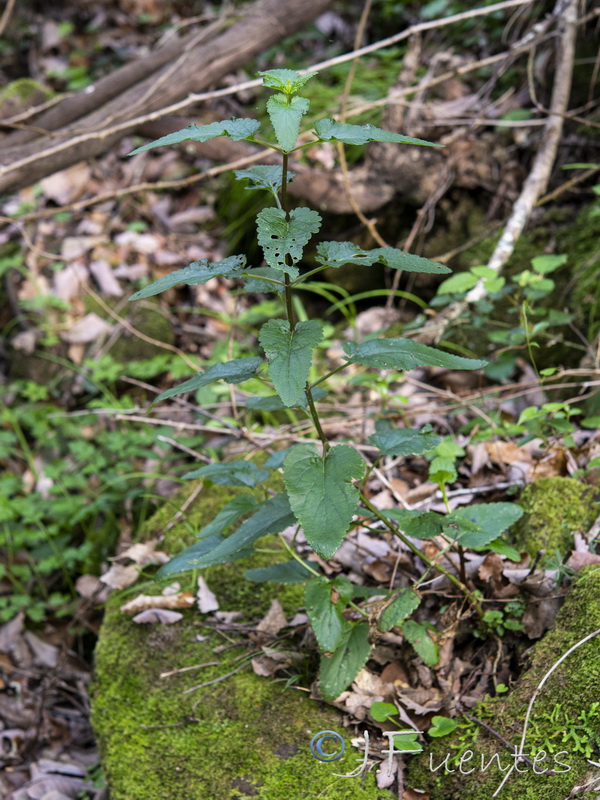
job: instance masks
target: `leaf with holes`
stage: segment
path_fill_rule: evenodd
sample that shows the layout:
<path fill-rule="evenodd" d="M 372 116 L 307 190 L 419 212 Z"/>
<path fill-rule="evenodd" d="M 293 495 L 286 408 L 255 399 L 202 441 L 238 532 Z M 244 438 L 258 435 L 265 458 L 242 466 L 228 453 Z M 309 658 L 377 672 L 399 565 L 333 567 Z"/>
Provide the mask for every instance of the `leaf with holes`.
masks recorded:
<path fill-rule="evenodd" d="M 236 118 L 220 121 L 200 126 L 193 124 L 185 128 L 162 137 L 138 148 L 129 153 L 130 156 L 143 152 L 156 147 L 175 144 L 187 141 L 205 142 L 214 138 L 225 136 L 235 141 L 239 141 L 252 137 L 260 126 L 260 122 L 251 118 Z"/>
<path fill-rule="evenodd" d="M 358 489 L 352 485 L 351 480 L 361 478 L 364 473 L 364 462 L 356 450 L 346 445 L 337 445 L 331 448 L 325 458 L 319 455 L 316 446 L 309 444 L 299 444 L 290 449 L 284 461 L 283 475 L 291 506 L 310 546 L 323 558 L 331 558 L 339 547 L 357 510 L 359 495 Z"/>
<path fill-rule="evenodd" d="M 243 269 L 246 263 L 246 258 L 243 254 L 229 257 L 217 262 L 209 262 L 207 258 L 194 262 L 184 268 L 172 272 L 133 294 L 128 301 L 133 301 L 156 295 L 180 284 L 193 285 L 201 285 L 213 278 L 219 276 L 233 278 Z"/>
<path fill-rule="evenodd" d="M 366 341 L 359 344 L 349 341 L 343 343 L 343 348 L 348 357 L 350 362 L 383 369 L 411 370 L 420 366 L 431 366 L 444 367 L 450 369 L 478 369 L 484 367 L 488 362 L 482 360 L 466 358 L 447 353 L 413 340 L 400 338 L 387 338 Z"/>
<path fill-rule="evenodd" d="M 275 208 L 267 208 L 260 211 L 257 217 L 257 224 L 258 242 L 264 251 L 265 259 L 270 267 L 287 273 L 294 279 L 299 276 L 299 271 L 293 265 L 301 259 L 304 247 L 310 240 L 313 234 L 317 233 L 321 224 L 321 216 L 316 212 L 307 208 L 296 208 L 291 211 L 287 221 L 285 211 Z M 286 256 L 292 263 L 287 263 Z"/>
<path fill-rule="evenodd" d="M 439 274 L 449 273 L 450 269 L 444 265 L 391 247 L 382 247 L 369 250 L 363 250 L 351 242 L 332 242 L 321 242 L 317 247 L 317 255 L 316 260 L 320 263 L 334 268 L 338 268 L 348 263 L 365 265 L 369 266 L 376 263 L 380 263 L 392 268 L 406 271 Z"/>
<path fill-rule="evenodd" d="M 299 322 L 292 333 L 288 320 L 269 320 L 260 330 L 259 341 L 265 352 L 269 363 L 269 375 L 280 398 L 287 407 L 301 405 L 305 399 L 305 388 L 311 364 L 312 350 L 323 339 L 323 328 L 321 323 L 315 320 Z"/>

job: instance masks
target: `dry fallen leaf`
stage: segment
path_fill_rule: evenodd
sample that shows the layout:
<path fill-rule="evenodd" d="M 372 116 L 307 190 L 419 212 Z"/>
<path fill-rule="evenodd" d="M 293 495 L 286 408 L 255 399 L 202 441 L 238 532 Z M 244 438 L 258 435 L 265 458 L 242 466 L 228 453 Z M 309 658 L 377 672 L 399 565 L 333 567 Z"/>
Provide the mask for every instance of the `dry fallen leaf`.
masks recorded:
<path fill-rule="evenodd" d="M 166 595 L 150 596 L 142 594 L 124 604 L 120 607 L 120 611 L 125 614 L 134 614 L 149 609 L 164 609 L 189 608 L 194 604 L 195 600 L 194 596 L 189 590 L 172 595 Z"/>
<path fill-rule="evenodd" d="M 181 620 L 183 616 L 180 612 L 159 608 L 151 608 L 141 612 L 131 619 L 132 621 L 139 624 L 173 624 Z"/>
<path fill-rule="evenodd" d="M 197 581 L 198 585 L 198 589 L 196 595 L 199 610 L 203 613 L 209 613 L 219 609 L 219 604 L 215 595 L 208 587 L 203 577 L 199 576 Z"/>

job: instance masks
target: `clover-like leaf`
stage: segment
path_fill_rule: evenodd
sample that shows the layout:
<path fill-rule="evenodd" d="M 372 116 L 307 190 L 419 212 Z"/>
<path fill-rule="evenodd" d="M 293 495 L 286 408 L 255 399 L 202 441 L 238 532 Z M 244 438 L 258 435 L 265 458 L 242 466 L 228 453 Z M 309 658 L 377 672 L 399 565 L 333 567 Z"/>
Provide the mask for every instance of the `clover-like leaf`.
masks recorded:
<path fill-rule="evenodd" d="M 259 121 L 249 118 L 234 118 L 234 119 L 219 121 L 200 126 L 193 124 L 185 128 L 162 137 L 138 148 L 129 153 L 130 156 L 161 146 L 171 145 L 187 141 L 205 142 L 214 138 L 225 136 L 233 140 L 238 141 L 252 137 L 261 125 Z"/>
<path fill-rule="evenodd" d="M 309 108 L 309 101 L 302 97 L 288 97 L 281 95 L 272 95 L 267 102 L 267 109 L 278 143 L 284 152 L 289 152 L 296 146 L 302 118 Z"/>
<path fill-rule="evenodd" d="M 441 716 L 434 716 L 432 719 L 433 726 L 426 732 L 432 737 L 437 738 L 445 736 L 457 730 L 458 724 L 455 720 Z"/>
<path fill-rule="evenodd" d="M 221 276 L 232 278 L 237 276 L 246 264 L 246 257 L 242 255 L 234 255 L 217 262 L 210 262 L 206 258 L 192 263 L 186 267 L 172 272 L 166 275 L 133 294 L 128 301 L 133 301 L 145 298 L 159 294 L 179 284 L 194 285 L 202 285 L 214 277 Z"/>
<path fill-rule="evenodd" d="M 321 224 L 321 216 L 316 212 L 307 208 L 296 208 L 291 211 L 288 220 L 285 213 L 281 209 L 269 207 L 261 210 L 257 216 L 257 224 L 258 242 L 264 251 L 265 259 L 270 267 L 288 273 L 293 279 L 299 276 L 299 270 L 292 265 L 297 263 L 302 256 L 304 246 L 309 242 L 313 234 L 317 233 Z"/>
<path fill-rule="evenodd" d="M 338 122 L 327 118 L 315 122 L 315 128 L 318 138 L 324 141 L 338 141 L 348 144 L 365 144 L 371 141 L 388 142 L 436 147 L 444 146 L 424 140 L 399 134 L 382 129 L 370 124 L 358 125 Z"/>
<path fill-rule="evenodd" d="M 419 366 L 432 366 L 445 367 L 451 369 L 478 369 L 487 365 L 486 361 L 453 355 L 413 340 L 401 338 L 385 338 L 369 340 L 358 344 L 348 341 L 343 343 L 343 348 L 351 363 L 357 363 L 382 369 L 389 368 L 401 370 L 411 370 Z"/>
<path fill-rule="evenodd" d="M 320 456 L 315 446 L 311 444 L 300 444 L 292 448 L 285 457 L 283 469 L 284 480 L 293 512 L 300 523 L 309 544 L 322 558 L 331 558 L 338 548 L 350 526 L 358 505 L 358 489 L 352 485 L 351 479 L 363 477 L 365 465 L 357 451 L 346 445 L 337 445 L 331 448 L 324 458 Z"/>
<path fill-rule="evenodd" d="M 300 405 L 306 397 L 304 391 L 311 364 L 312 350 L 323 339 L 323 328 L 321 323 L 316 320 L 304 321 L 298 323 L 292 332 L 288 320 L 270 320 L 260 329 L 259 340 L 269 361 L 269 375 L 280 398 L 287 407 Z"/>

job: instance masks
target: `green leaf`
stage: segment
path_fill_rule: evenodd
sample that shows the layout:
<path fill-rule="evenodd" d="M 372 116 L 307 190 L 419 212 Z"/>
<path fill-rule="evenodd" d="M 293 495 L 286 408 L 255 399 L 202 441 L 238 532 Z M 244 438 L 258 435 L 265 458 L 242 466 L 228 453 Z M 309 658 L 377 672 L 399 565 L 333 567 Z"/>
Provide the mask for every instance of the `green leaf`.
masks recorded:
<path fill-rule="evenodd" d="M 278 165 L 255 165 L 244 169 L 234 171 L 237 180 L 242 180 L 247 179 L 251 181 L 250 185 L 245 187 L 246 190 L 265 189 L 269 190 L 276 197 L 282 185 L 282 168 Z M 292 171 L 287 173 L 288 183 L 292 180 L 295 175 Z"/>
<path fill-rule="evenodd" d="M 312 236 L 320 229 L 321 217 L 317 212 L 307 208 L 296 208 L 291 210 L 289 222 L 283 210 L 275 208 L 264 208 L 257 216 L 257 224 L 258 242 L 264 251 L 265 259 L 270 267 L 288 273 L 293 279 L 299 276 L 299 269 L 286 263 L 287 255 L 293 264 L 297 263 L 302 256 L 304 246 L 309 242 Z"/>
<path fill-rule="evenodd" d="M 581 422 L 582 427 L 589 428 L 593 429 L 600 428 L 600 416 L 592 416 L 584 418 Z"/>
<path fill-rule="evenodd" d="M 398 715 L 398 709 L 393 703 L 376 701 L 371 704 L 370 710 L 370 714 L 373 719 L 378 722 L 385 722 L 391 717 Z"/>
<path fill-rule="evenodd" d="M 442 440 L 430 431 L 419 429 L 388 429 L 378 429 L 376 433 L 369 437 L 369 441 L 380 450 L 383 455 L 403 456 L 421 454 L 425 453 L 437 445 Z"/>
<path fill-rule="evenodd" d="M 323 339 L 323 328 L 321 323 L 316 320 L 299 322 L 292 333 L 288 320 L 269 320 L 259 331 L 259 341 L 265 352 L 269 363 L 269 375 L 278 394 L 286 407 L 299 405 L 306 400 L 304 392 L 311 364 L 312 350 Z"/>
<path fill-rule="evenodd" d="M 379 629 L 385 632 L 390 630 L 402 622 L 419 606 L 421 599 L 414 591 L 407 589 L 402 591 L 384 610 L 379 619 Z"/>
<path fill-rule="evenodd" d="M 206 479 L 217 485 L 254 487 L 260 482 L 269 477 L 269 471 L 261 468 L 251 461 L 239 460 L 240 461 L 225 462 L 210 464 L 183 475 L 183 479 L 202 478 Z"/>
<path fill-rule="evenodd" d="M 244 572 L 244 578 L 254 582 L 271 582 L 283 584 L 293 584 L 304 583 L 310 574 L 297 560 L 293 559 L 292 560 L 272 565 L 268 567 L 251 569 Z M 302 562 L 308 565 L 310 562 Z"/>
<path fill-rule="evenodd" d="M 453 458 L 442 456 L 438 456 L 431 461 L 429 472 L 429 479 L 441 486 L 445 484 L 454 482 L 457 478 L 457 473 L 455 467 L 455 463 Z"/>
<path fill-rule="evenodd" d="M 438 294 L 455 293 L 463 293 L 474 287 L 478 281 L 478 277 L 470 272 L 463 272 L 451 276 L 451 277 L 445 280 L 439 285 L 437 290 Z"/>
<path fill-rule="evenodd" d="M 207 552 L 206 545 L 210 540 L 204 539 L 181 552 L 160 568 L 157 574 L 159 577 L 185 571 L 227 562 L 250 554 L 252 545 L 260 538 L 266 535 L 280 532 L 296 522 L 290 508 L 288 499 L 285 493 L 279 493 L 262 504 L 256 513 L 240 525 L 236 531 L 226 537 L 214 542 L 214 547 Z"/>
<path fill-rule="evenodd" d="M 339 646 L 332 656 L 322 656 L 320 668 L 320 689 L 325 700 L 333 701 L 349 686 L 366 662 L 371 652 L 371 645 L 369 641 L 369 629 L 367 623 L 359 623 L 354 625 L 348 630 L 344 632 Z"/>
<path fill-rule="evenodd" d="M 246 258 L 243 254 L 229 257 L 218 262 L 210 262 L 206 259 L 192 263 L 186 267 L 172 272 L 133 294 L 128 301 L 133 301 L 156 295 L 180 284 L 195 285 L 200 285 L 217 276 L 235 277 L 237 273 L 243 269 L 246 263 Z"/>
<path fill-rule="evenodd" d="M 535 272 L 539 274 L 547 274 L 552 272 L 564 264 L 568 261 L 568 257 L 565 253 L 560 255 L 543 255 L 532 259 L 531 263 Z"/>
<path fill-rule="evenodd" d="M 439 658 L 438 645 L 432 640 L 424 626 L 412 620 L 407 620 L 402 625 L 402 630 L 404 635 L 427 666 L 434 667 L 438 662 Z"/>
<path fill-rule="evenodd" d="M 265 87 L 273 88 L 288 94 L 292 94 L 302 87 L 305 83 L 318 73 L 312 72 L 302 75 L 297 71 L 289 69 L 275 69 L 257 73 L 263 77 L 263 83 Z"/>
<path fill-rule="evenodd" d="M 280 95 L 272 95 L 267 102 L 267 110 L 278 142 L 283 151 L 289 153 L 296 145 L 303 115 L 307 112 L 310 104 L 306 98 L 300 97 L 288 97 Z"/>
<path fill-rule="evenodd" d="M 369 250 L 363 250 L 351 242 L 343 242 L 331 241 L 329 242 L 321 242 L 317 247 L 317 255 L 316 260 L 320 263 L 334 268 L 338 268 L 348 263 L 361 264 L 369 266 L 375 263 L 381 263 L 391 268 L 407 271 L 435 274 L 442 274 L 449 273 L 450 269 L 444 265 L 398 249 L 389 247 L 382 247 Z"/>
<path fill-rule="evenodd" d="M 249 409 L 269 412 L 282 410 L 289 407 L 284 404 L 279 395 L 268 395 L 270 396 L 248 398 L 246 402 L 246 408 Z M 327 391 L 315 386 L 312 390 L 313 401 L 318 402 L 327 395 Z M 307 399 L 304 394 L 299 405 L 301 408 L 308 408 L 308 403 Z"/>
<path fill-rule="evenodd" d="M 329 580 L 313 577 L 306 583 L 304 595 L 306 611 L 314 631 L 321 652 L 329 653 L 333 652 L 339 646 L 344 630 L 348 627 L 340 611 L 332 601 L 331 595 L 332 589 Z"/>
<path fill-rule="evenodd" d="M 416 341 L 402 338 L 385 338 L 366 341 L 359 344 L 352 342 L 343 342 L 343 348 L 349 359 L 350 363 L 357 363 L 382 369 L 389 368 L 401 370 L 410 370 L 420 366 L 432 366 L 445 367 L 451 369 L 478 369 L 487 365 L 486 361 L 461 357 L 433 348 Z"/>
<path fill-rule="evenodd" d="M 173 387 L 160 394 L 153 402 L 150 407 L 151 408 L 159 402 L 170 397 L 195 390 L 218 380 L 223 380 L 229 383 L 240 383 L 253 377 L 263 361 L 257 357 L 246 357 L 213 365 L 183 383 Z"/>
<path fill-rule="evenodd" d="M 430 512 L 402 509 L 383 509 L 382 513 L 386 516 L 398 522 L 400 530 L 410 537 L 420 539 L 425 539 L 432 538 L 441 534 L 446 520 L 443 516 L 435 512 Z"/>
<path fill-rule="evenodd" d="M 196 537 L 198 540 L 217 536 L 225 532 L 236 522 L 250 512 L 256 510 L 259 503 L 256 497 L 252 494 L 243 493 L 234 498 L 225 505 L 211 522 L 198 531 Z"/>
<path fill-rule="evenodd" d="M 458 724 L 455 720 L 441 716 L 434 716 L 432 719 L 433 727 L 427 731 L 430 736 L 436 738 L 443 737 L 457 730 Z"/>
<path fill-rule="evenodd" d="M 370 124 L 358 125 L 337 122 L 327 118 L 315 122 L 315 128 L 318 138 L 325 141 L 338 141 L 348 144 L 365 144 L 371 141 L 390 142 L 438 147 L 444 146 L 424 140 L 406 136 L 379 128 Z"/>
<path fill-rule="evenodd" d="M 175 144 L 190 140 L 200 142 L 204 142 L 220 136 L 226 136 L 234 141 L 238 141 L 252 137 L 261 125 L 259 121 L 249 118 L 235 118 L 229 120 L 219 121 L 200 126 L 193 124 L 183 129 L 160 138 L 136 149 L 129 153 L 130 156 L 143 152 L 156 147 Z"/>
<path fill-rule="evenodd" d="M 358 506 L 359 492 L 351 483 L 351 479 L 363 477 L 365 465 L 357 451 L 346 445 L 337 445 L 331 448 L 324 458 L 318 455 L 316 446 L 309 444 L 300 444 L 292 448 L 284 460 L 283 476 L 292 509 L 302 527 L 308 543 L 323 559 L 331 558 L 339 547 L 351 523 Z"/>
<path fill-rule="evenodd" d="M 275 292 L 281 295 L 285 290 L 285 285 L 283 281 L 283 277 L 280 270 L 273 269 L 269 267 L 259 267 L 245 270 L 244 270 L 240 277 L 244 279 L 243 291 L 256 293 Z M 275 284 L 273 281 L 279 281 Z"/>
<path fill-rule="evenodd" d="M 470 548 L 480 548 L 488 545 L 521 518 L 524 512 L 522 507 L 514 503 L 499 502 L 493 503 L 478 504 L 460 508 L 448 515 L 447 520 L 461 527 L 464 521 L 477 524 L 479 531 L 468 532 L 464 529 L 455 537 L 459 545 Z"/>

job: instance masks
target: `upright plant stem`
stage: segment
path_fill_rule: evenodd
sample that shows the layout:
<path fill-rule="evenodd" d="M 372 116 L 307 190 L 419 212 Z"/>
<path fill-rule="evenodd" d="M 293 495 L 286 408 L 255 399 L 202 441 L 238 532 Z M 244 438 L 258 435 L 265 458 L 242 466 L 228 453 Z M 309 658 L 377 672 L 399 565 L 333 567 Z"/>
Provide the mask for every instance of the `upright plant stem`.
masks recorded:
<path fill-rule="evenodd" d="M 291 331 L 294 331 L 296 323 L 292 300 L 292 291 L 290 277 L 286 272 L 284 276 L 285 288 L 285 300 L 287 316 Z M 287 191 L 288 169 L 288 153 L 283 153 L 282 170 L 281 203 L 281 207 L 285 214 L 287 222 L 290 216 L 287 206 Z M 286 255 L 286 262 L 290 259 Z"/>

